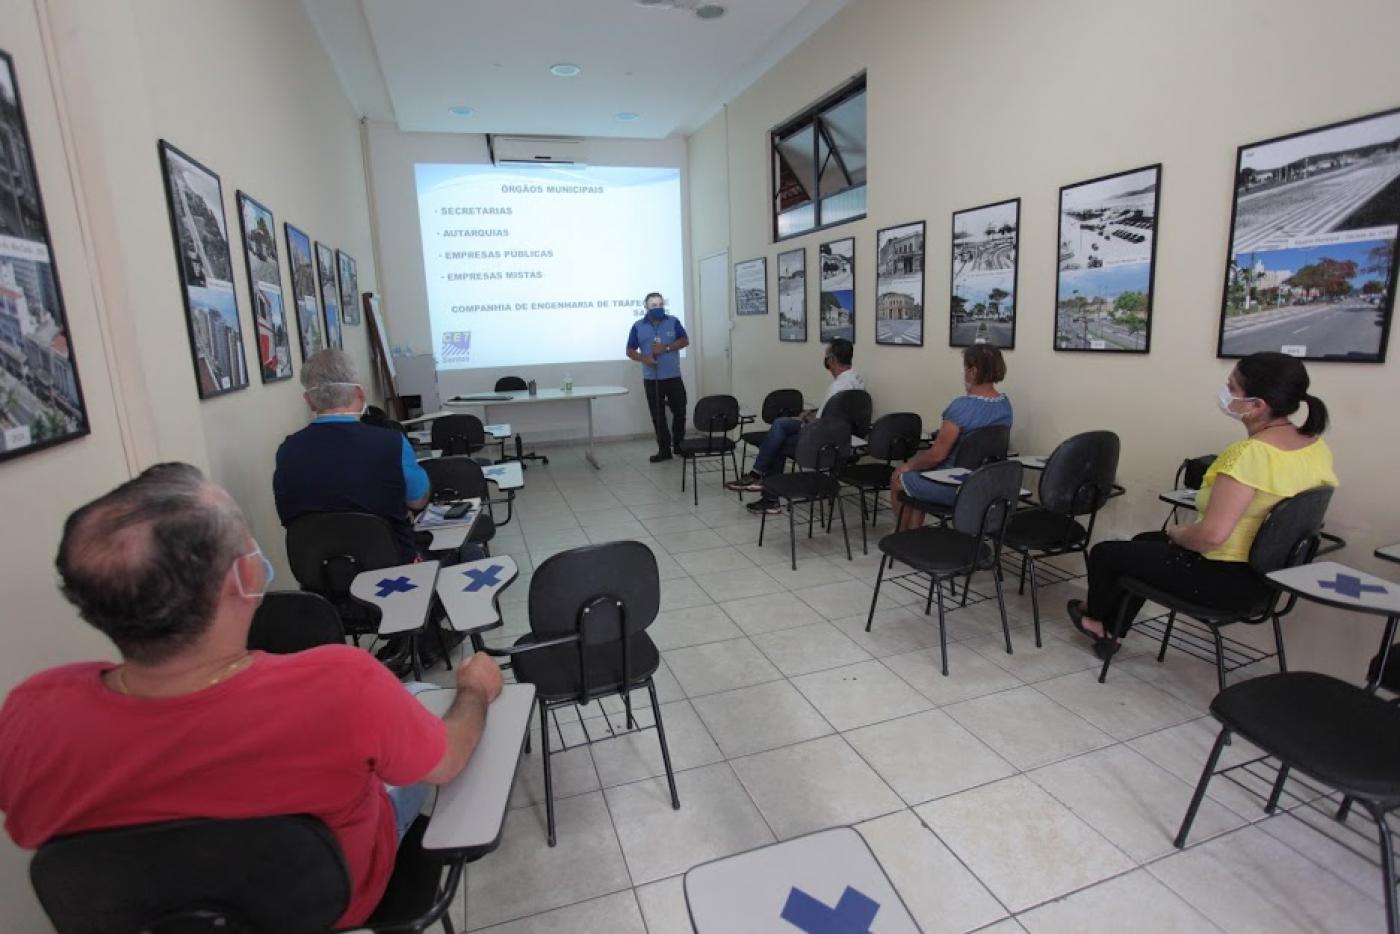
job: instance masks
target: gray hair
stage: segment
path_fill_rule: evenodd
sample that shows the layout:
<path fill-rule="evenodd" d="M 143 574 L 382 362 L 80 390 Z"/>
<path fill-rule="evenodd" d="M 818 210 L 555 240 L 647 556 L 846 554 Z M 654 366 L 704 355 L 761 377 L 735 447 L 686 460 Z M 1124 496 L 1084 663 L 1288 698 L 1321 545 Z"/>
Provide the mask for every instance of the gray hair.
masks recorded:
<path fill-rule="evenodd" d="M 56 563 L 64 596 L 77 608 L 82 618 L 113 640 L 125 658 L 156 664 L 174 656 L 198 640 L 214 620 L 221 585 L 233 562 L 247 551 L 248 529 L 241 511 L 225 491 L 207 481 L 197 468 L 184 463 L 163 463 L 153 467 L 72 513 L 66 521 Z"/>
<path fill-rule="evenodd" d="M 361 385 L 353 363 L 344 351 L 329 347 L 316 353 L 304 362 L 300 379 L 312 408 L 318 413 L 351 405 L 354 399 L 355 388 Z"/>

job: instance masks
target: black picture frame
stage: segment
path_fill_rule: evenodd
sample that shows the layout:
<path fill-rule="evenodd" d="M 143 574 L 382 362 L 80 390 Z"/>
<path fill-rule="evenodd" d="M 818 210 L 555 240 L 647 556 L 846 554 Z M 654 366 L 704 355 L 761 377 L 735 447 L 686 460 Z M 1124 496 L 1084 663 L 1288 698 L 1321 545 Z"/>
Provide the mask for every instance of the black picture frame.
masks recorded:
<path fill-rule="evenodd" d="M 87 436 L 91 432 L 45 209 L 13 60 L 9 54 L 0 50 L 0 138 L 8 142 L 9 171 L 0 174 L 0 296 L 0 416 L 0 461 L 5 461 Z M 29 318 L 30 332 L 26 335 L 21 320 Z"/>
<path fill-rule="evenodd" d="M 739 316 L 750 316 L 765 315 L 769 313 L 766 271 L 766 256 L 734 263 L 734 280 L 735 314 Z M 760 285 L 754 286 L 755 279 Z"/>
<path fill-rule="evenodd" d="M 326 347 L 325 336 L 319 300 L 317 295 L 315 261 L 312 242 L 308 234 L 288 222 L 283 224 L 288 254 L 288 269 L 299 340 L 299 347 L 303 362 L 313 355 Z"/>
<path fill-rule="evenodd" d="M 256 354 L 263 383 L 281 382 L 293 376 L 288 316 L 282 287 L 277 244 L 275 219 L 270 209 L 246 192 L 238 189 L 236 198 L 250 297 L 253 303 L 253 320 L 256 339 Z"/>
<path fill-rule="evenodd" d="M 200 399 L 209 399 L 246 388 L 249 382 L 239 311 L 234 287 L 229 229 L 222 199 L 221 180 L 216 173 L 162 138 L 158 143 L 177 270 L 182 291 L 191 355 Z"/>
<path fill-rule="evenodd" d="M 925 319 L 926 222 L 921 220 L 878 229 L 876 236 L 875 340 L 877 345 L 920 347 L 924 345 Z"/>
<path fill-rule="evenodd" d="M 776 260 L 779 311 L 778 320 L 779 341 L 784 342 L 807 342 L 807 304 L 806 249 L 803 247 L 779 253 Z"/>
<path fill-rule="evenodd" d="M 857 306 L 856 271 L 856 239 L 852 236 L 820 244 L 818 249 L 819 271 L 819 339 L 823 344 L 839 338 L 855 343 Z"/>
<path fill-rule="evenodd" d="M 1161 162 L 1067 185 L 1060 188 L 1057 216 L 1056 304 L 1053 349 L 1059 352 L 1150 353 L 1162 172 Z M 1150 218 L 1144 215 L 1150 189 Z"/>
<path fill-rule="evenodd" d="M 1281 351 L 1311 362 L 1382 363 L 1386 360 L 1400 263 L 1400 107 L 1240 146 L 1236 152 L 1233 197 L 1217 341 L 1217 358 L 1234 359 L 1259 351 Z"/>
<path fill-rule="evenodd" d="M 315 247 L 317 277 L 322 299 L 327 346 L 343 350 L 343 334 L 339 298 L 338 273 L 334 249 L 317 241 Z"/>
<path fill-rule="evenodd" d="M 950 251 L 949 346 L 960 348 L 983 342 L 1004 350 L 1015 349 L 1019 271 L 1019 228 L 1021 197 L 1016 197 L 952 212 Z M 979 230 L 984 234 L 979 240 L 976 235 Z"/>
<path fill-rule="evenodd" d="M 356 262 L 352 256 L 337 248 L 335 252 L 342 317 L 343 324 L 357 327 L 361 322 L 360 301 Z"/>

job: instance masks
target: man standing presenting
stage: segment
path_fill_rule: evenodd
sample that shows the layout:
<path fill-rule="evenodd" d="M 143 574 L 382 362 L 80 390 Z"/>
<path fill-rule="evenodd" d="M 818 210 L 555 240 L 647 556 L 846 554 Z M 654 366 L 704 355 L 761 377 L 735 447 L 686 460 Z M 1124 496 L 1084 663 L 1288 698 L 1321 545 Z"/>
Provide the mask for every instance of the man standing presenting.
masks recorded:
<path fill-rule="evenodd" d="M 646 315 L 634 324 L 628 337 L 627 356 L 643 365 L 644 389 L 658 444 L 658 453 L 649 459 L 653 463 L 671 459 L 673 451 L 684 438 L 687 402 L 686 393 L 680 370 L 679 351 L 689 345 L 688 335 L 680 321 L 666 313 L 664 298 L 659 292 L 650 292 L 645 299 Z M 671 411 L 672 423 L 668 431 L 662 401 Z"/>

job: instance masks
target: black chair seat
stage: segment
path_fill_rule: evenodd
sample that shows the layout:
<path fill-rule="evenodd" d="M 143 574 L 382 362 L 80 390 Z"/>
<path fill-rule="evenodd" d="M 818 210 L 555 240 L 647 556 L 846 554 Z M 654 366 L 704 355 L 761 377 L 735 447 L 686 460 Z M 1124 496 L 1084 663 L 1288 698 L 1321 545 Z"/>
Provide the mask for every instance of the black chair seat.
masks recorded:
<path fill-rule="evenodd" d="M 584 685 L 578 663 L 578 646 L 573 643 L 514 653 L 512 659 L 517 680 L 535 685 L 539 699 L 548 702 L 577 699 Z M 617 694 L 623 687 L 622 657 L 616 642 L 584 649 L 587 686 L 594 695 Z M 659 668 L 659 653 L 653 641 L 643 632 L 628 637 L 631 687 L 642 686 Z M 513 644 L 518 648 L 527 646 L 537 638 L 527 634 Z"/>
<path fill-rule="evenodd" d="M 977 556 L 978 538 L 950 528 L 936 527 L 925 527 L 884 536 L 877 545 L 883 553 L 920 571 L 948 574 L 962 571 L 972 567 Z M 982 565 L 990 564 L 991 550 L 984 540 L 981 550 Z"/>
<path fill-rule="evenodd" d="M 757 430 L 742 433 L 740 439 L 748 445 L 756 447 L 762 444 L 768 434 L 768 430 Z"/>
<path fill-rule="evenodd" d="M 1032 549 L 1038 550 L 1064 548 L 1072 548 L 1084 542 L 1088 534 L 1084 526 L 1074 519 L 1061 514 L 1035 509 L 1013 514 L 1009 521 L 1005 536 L 1005 544 L 1015 550 Z"/>
<path fill-rule="evenodd" d="M 1211 702 L 1211 713 L 1226 727 L 1291 766 L 1344 793 L 1385 802 L 1400 803 L 1400 709 L 1349 683 L 1317 672 L 1287 672 L 1262 676 L 1227 687 Z"/>
<path fill-rule="evenodd" d="M 892 464 L 884 463 L 859 463 L 847 467 L 843 470 L 841 476 L 843 481 L 849 484 L 865 488 L 882 490 L 888 488 L 891 482 L 895 468 Z"/>
<path fill-rule="evenodd" d="M 495 535 L 496 527 L 492 516 L 483 510 L 476 522 L 467 540 L 472 543 L 482 543 L 489 542 Z"/>
<path fill-rule="evenodd" d="M 1256 588 L 1241 588 L 1222 598 L 1216 606 L 1206 606 L 1151 586 L 1135 578 L 1125 577 L 1119 582 L 1123 588 L 1176 612 L 1198 620 L 1209 622 L 1236 622 L 1249 617 L 1262 616 L 1266 613 L 1272 593 L 1271 588 L 1261 580 Z"/>
<path fill-rule="evenodd" d="M 734 450 L 736 446 L 734 439 L 725 436 L 703 437 L 687 437 L 677 444 L 675 450 L 683 457 L 692 457 L 698 455 L 717 455 L 726 454 Z"/>
<path fill-rule="evenodd" d="M 763 479 L 763 490 L 764 494 L 787 499 L 802 500 L 834 497 L 839 491 L 839 482 L 824 473 L 810 472 L 799 472 L 770 476 Z"/>

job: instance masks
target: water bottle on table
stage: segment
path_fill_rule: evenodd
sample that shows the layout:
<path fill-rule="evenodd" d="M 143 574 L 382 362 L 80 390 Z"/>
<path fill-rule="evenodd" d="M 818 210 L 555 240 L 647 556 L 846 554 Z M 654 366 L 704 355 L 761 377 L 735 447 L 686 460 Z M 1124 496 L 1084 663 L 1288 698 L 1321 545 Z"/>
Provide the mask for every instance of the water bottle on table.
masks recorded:
<path fill-rule="evenodd" d="M 561 388 L 564 393 L 572 393 L 574 386 L 572 377 L 566 374 L 563 380 Z"/>

